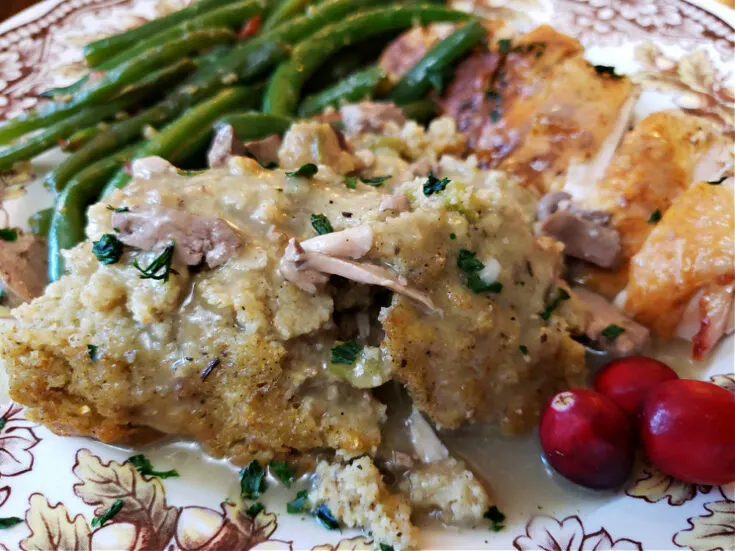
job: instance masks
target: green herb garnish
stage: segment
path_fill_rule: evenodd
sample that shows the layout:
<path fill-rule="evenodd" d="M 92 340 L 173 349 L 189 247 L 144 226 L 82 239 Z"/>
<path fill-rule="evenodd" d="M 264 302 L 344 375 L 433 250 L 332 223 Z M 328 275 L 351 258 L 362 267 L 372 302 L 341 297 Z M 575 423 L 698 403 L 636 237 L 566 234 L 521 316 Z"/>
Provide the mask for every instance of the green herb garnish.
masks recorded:
<path fill-rule="evenodd" d="M 140 454 L 129 457 L 126 461 L 126 463 L 133 465 L 138 472 L 140 474 L 144 476 L 151 476 L 163 479 L 178 477 L 180 476 L 176 470 L 162 471 L 158 471 L 154 470 L 152 464 L 145 455 Z"/>
<path fill-rule="evenodd" d="M 541 318 L 548 321 L 550 318 L 552 313 L 558 306 L 561 301 L 568 300 L 570 297 L 569 293 L 563 288 L 559 288 L 556 296 L 549 305 L 540 315 Z"/>
<path fill-rule="evenodd" d="M 708 181 L 706 182 L 710 185 L 719 185 L 724 182 L 727 178 L 727 176 L 722 176 L 722 177 L 716 180 Z"/>
<path fill-rule="evenodd" d="M 394 547 L 386 544 L 380 543 L 379 546 L 379 550 L 382 551 L 394 551 Z"/>
<path fill-rule="evenodd" d="M 528 355 L 529 353 L 529 352 L 528 348 L 524 345 L 520 345 L 519 348 L 522 354 L 524 355 Z"/>
<path fill-rule="evenodd" d="M 512 43 L 510 39 L 502 39 L 497 42 L 498 48 L 498 50 L 501 55 L 505 55 L 509 53 L 511 49 L 511 45 Z"/>
<path fill-rule="evenodd" d="M 118 263 L 123 253 L 123 244 L 114 234 L 103 234 L 99 241 L 93 242 L 92 252 L 100 263 L 106 265 Z"/>
<path fill-rule="evenodd" d="M 3 417 L 4 418 L 0 418 L 0 432 L 5 427 L 7 423 L 7 419 Z"/>
<path fill-rule="evenodd" d="M 360 178 L 360 181 L 365 184 L 375 187 L 381 187 L 385 181 L 391 178 L 391 175 L 385 175 L 383 176 L 378 176 L 370 178 Z"/>
<path fill-rule="evenodd" d="M 269 466 L 271 471 L 286 487 L 290 488 L 296 472 L 296 469 L 284 461 L 270 461 Z"/>
<path fill-rule="evenodd" d="M 338 364 L 353 365 L 355 362 L 362 349 L 354 340 L 350 340 L 338 344 L 331 349 L 331 362 L 334 364 Z"/>
<path fill-rule="evenodd" d="M 123 507 L 123 501 L 120 499 L 118 499 L 113 502 L 113 504 L 99 516 L 93 517 L 91 524 L 92 528 L 100 527 L 104 525 L 104 523 L 111 519 L 118 514 Z"/>
<path fill-rule="evenodd" d="M 110 205 L 106 205 L 107 210 L 113 211 L 116 213 L 123 213 L 128 212 L 131 210 L 127 207 L 118 207 L 116 208 Z"/>
<path fill-rule="evenodd" d="M 297 493 L 295 498 L 287 503 L 287 512 L 291 514 L 298 514 L 303 512 L 305 508 L 308 498 L 308 493 L 306 490 L 302 490 Z"/>
<path fill-rule="evenodd" d="M 7 517 L 5 518 L 0 518 L 0 529 L 5 529 L 10 528 L 14 526 L 23 522 L 23 519 L 16 517 Z"/>
<path fill-rule="evenodd" d="M 467 275 L 467 287 L 477 294 L 484 292 L 500 293 L 503 287 L 501 283 L 496 281 L 491 283 L 487 283 L 480 277 L 479 272 L 484 268 L 484 264 L 476 258 L 476 253 L 463 248 L 459 252 L 457 258 L 457 267 Z"/>
<path fill-rule="evenodd" d="M 614 79 L 619 79 L 623 78 L 622 75 L 616 74 L 614 66 L 600 65 L 594 65 L 594 70 L 600 75 L 606 75 Z"/>
<path fill-rule="evenodd" d="M 94 364 L 97 360 L 98 354 L 98 347 L 95 345 L 88 344 L 87 348 L 88 355 L 90 359 Z"/>
<path fill-rule="evenodd" d="M 173 260 L 174 244 L 173 242 L 167 246 L 159 256 L 153 260 L 147 268 L 142 268 L 138 263 L 136 258 L 133 263 L 134 267 L 141 272 L 140 279 L 146 279 L 161 280 L 167 283 L 171 270 L 171 265 Z"/>
<path fill-rule="evenodd" d="M 0 240 L 11 242 L 16 241 L 18 237 L 18 232 L 11 228 L 2 228 L 0 231 Z"/>
<path fill-rule="evenodd" d="M 659 222 L 661 220 L 662 216 L 661 212 L 659 209 L 655 209 L 657 210 L 653 211 L 648 220 L 649 225 L 650 224 L 655 224 Z"/>
<path fill-rule="evenodd" d="M 295 171 L 286 172 L 285 175 L 289 177 L 299 177 L 310 178 L 314 176 L 318 172 L 318 168 L 316 164 L 312 163 L 308 163 L 303 165 Z"/>
<path fill-rule="evenodd" d="M 426 197 L 430 196 L 436 193 L 443 191 L 446 187 L 451 181 L 449 178 L 445 178 L 439 179 L 431 172 L 430 172 L 426 181 L 423 185 L 423 192 Z"/>
<path fill-rule="evenodd" d="M 265 471 L 257 460 L 253 460 L 245 467 L 240 472 L 240 485 L 242 498 L 247 499 L 257 499 L 266 489 Z"/>
<path fill-rule="evenodd" d="M 313 513 L 318 522 L 325 528 L 329 530 L 335 530 L 339 529 L 339 523 L 333 515 L 327 506 L 322 504 L 315 509 Z"/>
<path fill-rule="evenodd" d="M 604 328 L 601 332 L 602 336 L 604 336 L 608 341 L 612 342 L 616 340 L 621 334 L 625 332 L 625 329 L 615 324 L 611 324 Z"/>
<path fill-rule="evenodd" d="M 264 506 L 259 502 L 255 502 L 246 510 L 246 514 L 250 517 L 254 518 L 258 516 L 258 514 L 264 510 Z"/>
<path fill-rule="evenodd" d="M 314 230 L 320 235 L 328 234 L 333 232 L 334 230 L 328 218 L 323 214 L 311 214 L 311 224 Z"/>
<path fill-rule="evenodd" d="M 494 108 L 490 113 L 489 117 L 492 123 L 493 122 L 494 123 L 498 121 L 502 116 L 501 112 L 498 108 Z"/>
<path fill-rule="evenodd" d="M 181 176 L 195 176 L 203 173 L 207 171 L 205 170 L 197 170 L 181 169 L 177 169 L 177 174 Z"/>
<path fill-rule="evenodd" d="M 484 513 L 483 517 L 491 521 L 492 524 L 491 527 L 493 531 L 497 532 L 505 528 L 504 522 L 506 518 L 505 514 L 500 511 L 497 507 L 493 505 Z"/>
<path fill-rule="evenodd" d="M 488 100 L 496 102 L 500 102 L 502 98 L 500 93 L 493 89 L 489 89 L 485 91 L 485 96 Z"/>
<path fill-rule="evenodd" d="M 344 182 L 346 186 L 350 189 L 356 189 L 357 181 L 357 177 L 355 176 L 349 176 L 347 177 L 346 177 Z"/>
<path fill-rule="evenodd" d="M 449 237 L 451 241 L 452 240 L 456 240 L 456 234 L 454 233 L 450 233 Z"/>

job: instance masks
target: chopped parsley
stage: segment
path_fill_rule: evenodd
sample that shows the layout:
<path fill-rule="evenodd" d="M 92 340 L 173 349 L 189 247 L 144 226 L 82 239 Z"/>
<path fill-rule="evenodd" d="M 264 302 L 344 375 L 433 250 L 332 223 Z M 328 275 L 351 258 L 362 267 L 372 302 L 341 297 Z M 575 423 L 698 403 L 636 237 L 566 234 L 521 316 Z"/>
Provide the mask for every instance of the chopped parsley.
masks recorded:
<path fill-rule="evenodd" d="M 333 232 L 334 230 L 328 218 L 323 214 L 311 214 L 311 224 L 314 230 L 320 235 L 328 234 Z"/>
<path fill-rule="evenodd" d="M 88 355 L 90 359 L 94 364 L 97 360 L 98 356 L 98 347 L 95 345 L 88 344 L 87 348 Z"/>
<path fill-rule="evenodd" d="M 250 517 L 254 518 L 258 516 L 258 514 L 264 510 L 264 506 L 259 502 L 255 502 L 246 510 L 246 514 Z"/>
<path fill-rule="evenodd" d="M 353 339 L 349 341 L 341 342 L 331 349 L 331 362 L 334 364 L 338 364 L 353 365 L 355 362 L 362 349 Z"/>
<path fill-rule="evenodd" d="M 181 176 L 195 176 L 203 173 L 207 171 L 205 170 L 199 170 L 181 169 L 177 169 L 177 174 Z"/>
<path fill-rule="evenodd" d="M 296 472 L 296 469 L 284 461 L 271 461 L 269 464 L 269 468 L 276 478 L 287 487 L 290 488 Z"/>
<path fill-rule="evenodd" d="M 140 279 L 146 279 L 161 280 L 167 283 L 171 270 L 171 265 L 173 260 L 174 244 L 173 242 L 167 246 L 157 258 L 155 258 L 147 268 L 143 268 L 138 264 L 137 259 L 133 261 L 133 265 L 140 273 L 141 271 Z"/>
<path fill-rule="evenodd" d="M 158 471 L 154 470 L 151 461 L 144 455 L 140 454 L 129 457 L 126 461 L 126 463 L 133 465 L 138 472 L 142 475 L 155 477 L 163 479 L 179 477 L 179 473 L 175 470 L 163 471 Z"/>
<path fill-rule="evenodd" d="M 495 123 L 496 122 L 502 117 L 502 114 L 499 108 L 494 108 L 490 113 L 489 117 L 491 121 L 491 122 Z"/>
<path fill-rule="evenodd" d="M 113 504 L 99 516 L 95 516 L 92 520 L 91 524 L 92 528 L 100 527 L 104 525 L 104 523 L 108 521 L 118 514 L 123 507 L 123 502 L 120 498 L 111 503 Z"/>
<path fill-rule="evenodd" d="M 426 197 L 430 196 L 436 193 L 443 191 L 451 181 L 449 178 L 444 178 L 440 179 L 435 176 L 432 171 L 430 172 L 426 181 L 423 185 L 423 192 Z"/>
<path fill-rule="evenodd" d="M 519 348 L 519 349 L 524 356 L 526 356 L 530 353 L 529 352 L 528 348 L 524 345 L 520 345 Z"/>
<path fill-rule="evenodd" d="M 123 244 L 114 234 L 103 234 L 99 241 L 93 242 L 92 252 L 100 263 L 106 265 L 118 263 L 123 253 Z"/>
<path fill-rule="evenodd" d="M 724 182 L 727 178 L 727 176 L 722 176 L 722 177 L 716 180 L 708 181 L 706 182 L 710 185 L 719 185 Z"/>
<path fill-rule="evenodd" d="M 0 231 L 0 240 L 11 242 L 16 241 L 18 237 L 18 232 L 11 228 L 2 228 Z"/>
<path fill-rule="evenodd" d="M 480 277 L 479 272 L 484 268 L 484 264 L 476 258 L 476 253 L 463 248 L 459 252 L 457 258 L 457 267 L 467 275 L 467 287 L 477 294 L 484 292 L 500 293 L 503 287 L 502 283 L 496 281 L 491 283 L 487 283 Z"/>
<path fill-rule="evenodd" d="M 240 479 L 241 497 L 245 499 L 257 499 L 266 489 L 265 471 L 257 460 L 253 460 L 245 467 L 240 472 L 241 481 Z"/>
<path fill-rule="evenodd" d="M 303 512 L 306 506 L 308 498 L 308 493 L 306 490 L 302 490 L 297 493 L 295 498 L 287 503 L 286 509 L 288 513 L 293 514 L 298 514 Z"/>
<path fill-rule="evenodd" d="M 7 517 L 5 518 L 0 518 L 0 529 L 5 529 L 10 528 L 18 524 L 23 522 L 23 519 L 16 517 Z"/>
<path fill-rule="evenodd" d="M 380 543 L 379 546 L 379 551 L 394 551 L 394 547 L 386 544 Z"/>
<path fill-rule="evenodd" d="M 357 177 L 355 176 L 349 176 L 347 177 L 346 177 L 344 182 L 346 186 L 350 189 L 356 189 L 357 181 Z"/>
<path fill-rule="evenodd" d="M 659 222 L 661 220 L 662 216 L 661 212 L 659 209 L 655 209 L 657 210 L 653 211 L 648 220 L 649 225 L 650 224 L 655 224 Z"/>
<path fill-rule="evenodd" d="M 568 300 L 570 297 L 569 293 L 563 288 L 559 288 L 556 296 L 549 305 L 540 315 L 541 318 L 547 321 L 549 320 L 553 311 L 557 308 L 561 301 Z"/>
<path fill-rule="evenodd" d="M 489 507 L 487 511 L 484 513 L 483 517 L 491 521 L 491 529 L 496 532 L 500 531 L 505 528 L 504 522 L 506 518 L 505 514 L 500 511 L 495 505 Z"/>
<path fill-rule="evenodd" d="M 116 208 L 110 205 L 106 205 L 107 210 L 113 211 L 116 213 L 125 213 L 130 211 L 131 210 L 127 207 L 118 207 Z"/>
<path fill-rule="evenodd" d="M 493 89 L 489 89 L 485 91 L 485 96 L 488 100 L 498 102 L 500 102 L 502 98 L 500 94 L 500 93 Z"/>
<path fill-rule="evenodd" d="M 333 515 L 327 506 L 322 504 L 315 509 L 313 513 L 318 522 L 325 528 L 329 530 L 335 530 L 339 529 L 339 523 Z"/>
<path fill-rule="evenodd" d="M 360 181 L 365 184 L 375 187 L 381 187 L 384 182 L 392 177 L 391 175 L 385 175 L 383 176 L 378 176 L 370 178 L 360 178 Z"/>
<path fill-rule="evenodd" d="M 615 67 L 611 66 L 603 65 L 593 65 L 594 69 L 598 75 L 604 76 L 608 76 L 613 79 L 619 79 L 624 78 L 615 72 Z"/>
<path fill-rule="evenodd" d="M 312 163 L 308 163 L 303 165 L 295 171 L 285 172 L 286 176 L 291 177 L 299 177 L 310 178 L 314 176 L 318 172 L 318 168 L 316 164 Z"/>
<path fill-rule="evenodd" d="M 510 39 L 502 39 L 497 42 L 498 48 L 498 50 L 501 55 L 505 55 L 509 53 L 511 50 L 511 45 L 512 43 Z"/>
<path fill-rule="evenodd" d="M 3 417 L 4 418 L 0 418 L 0 430 L 1 430 L 5 427 L 7 423 L 7 419 Z"/>
<path fill-rule="evenodd" d="M 454 233 L 450 233 L 449 237 L 451 241 L 452 240 L 456 240 L 456 234 Z"/>
<path fill-rule="evenodd" d="M 625 329 L 615 324 L 611 324 L 604 328 L 601 332 L 602 336 L 604 336 L 608 341 L 612 342 L 616 340 L 621 334 L 625 332 Z"/>

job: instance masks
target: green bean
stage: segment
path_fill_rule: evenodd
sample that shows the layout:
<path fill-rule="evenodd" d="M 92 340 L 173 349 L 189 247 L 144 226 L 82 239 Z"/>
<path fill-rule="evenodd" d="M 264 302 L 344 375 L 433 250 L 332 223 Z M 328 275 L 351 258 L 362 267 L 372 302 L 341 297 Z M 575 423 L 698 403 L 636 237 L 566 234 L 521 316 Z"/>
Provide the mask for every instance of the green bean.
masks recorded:
<path fill-rule="evenodd" d="M 170 162 L 175 166 L 181 168 L 190 168 L 199 160 L 198 168 L 206 165 L 206 152 L 213 139 L 214 134 L 214 130 L 211 126 L 200 129 L 196 132 L 184 142 L 170 152 L 168 157 Z"/>
<path fill-rule="evenodd" d="M 42 132 L 34 135 L 25 140 L 17 142 L 0 150 L 0 171 L 9 169 L 17 162 L 31 159 L 41 153 L 58 145 L 59 141 L 71 135 L 77 128 L 87 126 L 91 124 L 114 116 L 130 106 L 131 101 L 122 100 L 104 105 L 94 106 L 72 116 L 51 126 Z"/>
<path fill-rule="evenodd" d="M 293 122 L 290 118 L 266 114 L 255 111 L 237 113 L 227 115 L 219 119 L 215 125 L 217 127 L 223 125 L 231 125 L 236 136 L 242 141 L 260 139 L 275 134 L 281 135 L 286 132 Z"/>
<path fill-rule="evenodd" d="M 155 134 L 136 151 L 134 159 L 152 156 L 170 157 L 171 153 L 182 147 L 197 130 L 203 127 L 210 127 L 222 115 L 236 108 L 257 102 L 258 92 L 254 87 L 226 88 L 210 99 L 203 102 L 191 109 L 185 114 Z M 106 186 L 103 192 L 103 196 L 126 185 L 132 177 L 123 171 L 119 171 Z"/>
<path fill-rule="evenodd" d="M 109 128 L 109 124 L 105 123 L 99 123 L 89 127 L 81 129 L 75 132 L 61 143 L 61 149 L 65 152 L 75 152 L 102 132 Z"/>
<path fill-rule="evenodd" d="M 399 7 L 383 8 L 357 14 L 340 23 L 328 26 L 309 39 L 302 42 L 295 48 L 290 59 L 280 65 L 273 75 L 269 83 L 264 100 L 264 112 L 289 116 L 293 114 L 298 104 L 300 94 L 305 82 L 326 59 L 349 43 L 371 37 L 391 30 L 409 27 L 416 22 L 425 23 L 440 21 L 460 21 L 469 18 L 469 14 L 433 5 L 404 5 Z"/>
<path fill-rule="evenodd" d="M 384 70 L 377 66 L 373 66 L 354 73 L 335 85 L 309 97 L 305 98 L 299 107 L 298 114 L 303 117 L 307 117 L 322 113 L 327 106 L 339 107 L 340 103 L 347 103 L 359 101 L 372 96 L 385 76 Z"/>
<path fill-rule="evenodd" d="M 313 0 L 283 0 L 273 11 L 266 20 L 262 28 L 263 32 L 269 30 L 286 21 L 294 16 L 302 13 L 309 5 L 313 3 Z"/>
<path fill-rule="evenodd" d="M 106 60 L 141 41 L 183 22 L 190 20 L 201 14 L 205 14 L 213 10 L 232 3 L 236 0 L 201 0 L 188 7 L 166 16 L 153 20 L 127 32 L 119 34 L 90 43 L 84 49 L 85 58 L 90 67 L 95 67 Z"/>
<path fill-rule="evenodd" d="M 28 221 L 31 231 L 35 236 L 42 237 L 47 237 L 48 235 L 52 216 L 54 211 L 53 207 L 41 210 L 40 210 L 29 217 Z"/>
<path fill-rule="evenodd" d="M 407 103 L 421 99 L 430 89 L 432 75 L 440 74 L 446 68 L 465 54 L 485 37 L 487 32 L 479 21 L 471 21 L 456 30 L 446 38 L 431 47 L 416 65 L 409 70 L 396 85 L 391 93 L 392 99 L 398 103 Z"/>
<path fill-rule="evenodd" d="M 158 127 L 168 122 L 188 107 L 210 96 L 222 86 L 217 72 L 211 68 L 204 66 L 159 103 L 128 119 L 111 125 L 109 130 L 97 136 L 60 164 L 46 176 L 45 182 L 52 190 L 61 191 L 69 180 L 86 166 L 120 149 L 131 142 L 139 140 L 147 127 Z"/>
<path fill-rule="evenodd" d="M 0 143 L 7 143 L 29 132 L 65 119 L 83 109 L 85 105 L 77 100 L 68 102 L 55 102 L 19 116 L 0 124 Z M 139 81 L 122 89 L 119 95 L 120 99 L 134 93 L 137 98 L 147 98 L 154 92 L 180 79 L 184 75 L 192 71 L 196 64 L 190 59 L 186 58 L 178 61 L 172 65 L 162 68 L 147 75 Z"/>
<path fill-rule="evenodd" d="M 53 212 L 48 238 L 49 281 L 57 281 L 64 273 L 64 261 L 62 250 L 70 249 L 85 239 L 86 214 L 87 207 L 96 201 L 102 188 L 111 175 L 132 158 L 137 146 L 130 146 L 116 154 L 98 161 L 86 168 L 72 179 L 62 193 L 58 197 Z"/>
<path fill-rule="evenodd" d="M 184 21 L 159 33 L 147 37 L 99 65 L 99 69 L 109 70 L 151 49 L 185 37 L 191 32 L 211 28 L 226 28 L 238 30 L 244 21 L 253 16 L 263 11 L 263 0 L 237 0 L 235 3 L 223 6 L 208 13 L 204 13 L 195 18 Z"/>
<path fill-rule="evenodd" d="M 438 113 L 438 107 L 436 103 L 429 99 L 428 99 L 418 101 L 400 105 L 400 107 L 408 119 L 416 121 L 425 124 L 435 117 Z"/>
<path fill-rule="evenodd" d="M 75 98 L 75 103 L 82 105 L 104 100 L 125 87 L 145 77 L 148 73 L 191 53 L 199 51 L 214 45 L 235 41 L 236 37 L 234 33 L 228 29 L 218 28 L 192 32 L 182 38 L 151 49 L 130 59 L 121 65 L 103 74 L 101 78 L 93 83 L 89 83 L 83 87 Z"/>

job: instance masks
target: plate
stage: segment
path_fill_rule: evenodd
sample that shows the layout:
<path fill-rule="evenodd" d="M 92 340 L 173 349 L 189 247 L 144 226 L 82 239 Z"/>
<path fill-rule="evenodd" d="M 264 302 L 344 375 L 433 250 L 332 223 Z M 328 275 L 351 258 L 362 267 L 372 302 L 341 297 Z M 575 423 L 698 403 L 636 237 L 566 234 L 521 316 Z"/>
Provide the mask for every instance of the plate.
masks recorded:
<path fill-rule="evenodd" d="M 10 403 L 4 381 L 0 388 L 0 517 L 20 517 L 24 521 L 0 532 L 0 550 L 53 550 L 198 551 L 267 549 L 328 551 L 371 548 L 370 540 L 354 532 L 325 531 L 309 517 L 286 514 L 285 504 L 297 491 L 272 484 L 263 501 L 267 510 L 252 518 L 239 509 L 237 469 L 226 462 L 208 458 L 189 442 L 169 441 L 149 449 L 128 450 L 80 438 L 62 438 L 24 419 L 22 407 Z M 474 440 L 457 433 L 450 437 L 451 446 L 460 454 L 472 446 L 471 465 L 484 474 L 494 498 L 507 517 L 502 531 L 428 528 L 421 533 L 423 549 L 535 549 L 592 550 L 735 549 L 735 487 L 706 487 L 680 483 L 641 461 L 626 488 L 615 494 L 586 492 L 557 479 L 545 469 L 534 436 L 507 440 L 490 434 Z M 591 62 L 616 66 L 618 70 L 635 76 L 644 86 L 637 116 L 673 106 L 732 123 L 732 80 L 735 69 L 735 12 L 711 0 L 456 0 L 455 6 L 509 19 L 523 31 L 545 21 L 583 41 Z M 0 119 L 36 106 L 38 91 L 72 82 L 83 71 L 81 45 L 183 7 L 188 0 L 47 0 L 0 25 Z M 720 344 L 706 365 L 692 365 L 682 360 L 688 351 L 672 345 L 661 357 L 683 367 L 688 377 L 711 380 L 735 392 L 735 342 L 732 337 Z M 51 196 L 36 182 L 20 197 L 3 203 L 11 225 L 25 226 L 28 215 L 51 204 Z M 123 461 L 134 453 L 145 453 L 158 469 L 177 469 L 180 477 L 163 479 L 143 477 Z M 91 527 L 96 508 L 105 509 L 118 498 L 124 502 L 123 512 L 101 527 Z M 33 161 L 35 173 L 41 175 L 63 157 L 55 150 Z"/>

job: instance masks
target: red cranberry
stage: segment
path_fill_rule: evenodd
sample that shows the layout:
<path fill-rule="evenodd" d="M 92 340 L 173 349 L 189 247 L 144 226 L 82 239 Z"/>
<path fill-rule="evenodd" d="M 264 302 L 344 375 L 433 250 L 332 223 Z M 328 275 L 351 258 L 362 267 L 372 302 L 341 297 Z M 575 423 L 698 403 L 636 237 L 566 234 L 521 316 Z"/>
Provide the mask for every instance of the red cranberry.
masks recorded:
<path fill-rule="evenodd" d="M 640 406 L 646 394 L 657 384 L 667 380 L 678 379 L 678 375 L 667 365 L 657 360 L 641 356 L 634 356 L 615 360 L 607 364 L 597 375 L 593 384 L 594 389 L 610 398 L 627 414 L 634 419 L 640 410 Z"/>
<path fill-rule="evenodd" d="M 618 487 L 625 482 L 631 469 L 634 457 L 633 434 L 630 423 L 624 412 L 609 398 L 593 390 L 585 389 L 574 389 L 555 395 L 543 412 L 540 424 L 540 440 L 545 456 L 552 467 L 565 477 L 576 483 L 590 488 L 601 489 Z"/>
<path fill-rule="evenodd" d="M 672 380 L 660 384 L 650 391 L 643 402 L 641 416 L 641 439 L 648 458 L 663 471 L 676 478 L 689 483 L 708 485 L 720 485 L 735 481 L 735 394 L 711 383 L 692 380 Z"/>

